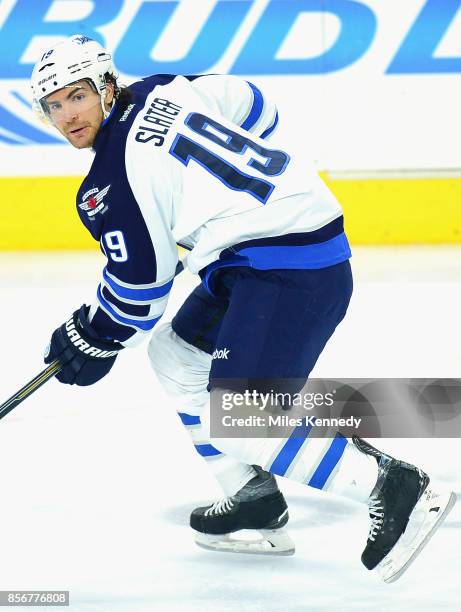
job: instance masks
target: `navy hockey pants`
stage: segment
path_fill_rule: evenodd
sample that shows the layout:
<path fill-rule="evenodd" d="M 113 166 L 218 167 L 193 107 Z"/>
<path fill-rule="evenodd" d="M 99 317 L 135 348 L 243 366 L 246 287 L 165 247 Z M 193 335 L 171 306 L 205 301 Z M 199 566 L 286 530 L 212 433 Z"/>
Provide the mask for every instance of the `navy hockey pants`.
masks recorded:
<path fill-rule="evenodd" d="M 220 381 L 227 379 L 226 388 L 241 389 L 242 379 L 246 379 L 248 388 L 260 391 L 274 390 L 296 392 L 303 387 L 327 341 L 345 315 L 351 297 L 353 284 L 350 263 L 347 261 L 327 268 L 312 270 L 293 270 L 289 269 L 261 270 L 246 267 L 224 268 L 214 272 L 213 296 L 201 283 L 188 297 L 172 321 L 172 328 L 182 339 L 213 356 L 208 389 L 220 386 Z"/>

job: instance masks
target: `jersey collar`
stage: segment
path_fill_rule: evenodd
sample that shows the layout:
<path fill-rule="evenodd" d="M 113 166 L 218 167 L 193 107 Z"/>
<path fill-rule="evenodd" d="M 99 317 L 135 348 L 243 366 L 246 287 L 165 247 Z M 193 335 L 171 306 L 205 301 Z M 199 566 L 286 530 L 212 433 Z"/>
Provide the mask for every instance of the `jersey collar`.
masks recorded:
<path fill-rule="evenodd" d="M 105 126 L 110 122 L 114 115 L 117 104 L 118 103 L 114 103 L 110 112 L 106 118 L 101 122 L 100 126 L 95 138 L 92 149 L 95 152 L 97 152 L 98 147 L 101 143 L 102 139 L 102 135 L 104 131 Z"/>

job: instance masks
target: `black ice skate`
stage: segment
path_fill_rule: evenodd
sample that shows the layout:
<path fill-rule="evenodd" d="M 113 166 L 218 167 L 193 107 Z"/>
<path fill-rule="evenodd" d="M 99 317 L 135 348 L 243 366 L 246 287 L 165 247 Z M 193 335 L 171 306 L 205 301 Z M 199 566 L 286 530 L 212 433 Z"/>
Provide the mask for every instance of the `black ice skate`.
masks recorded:
<path fill-rule="evenodd" d="M 360 438 L 354 437 L 353 442 L 360 451 L 375 457 L 378 463 L 378 479 L 369 499 L 369 510 L 371 525 L 366 547 L 362 555 L 362 562 L 368 570 L 376 569 L 384 582 L 392 582 L 398 579 L 414 560 L 455 504 L 456 498 L 454 493 L 439 495 L 428 489 L 429 477 L 417 467 L 395 459 L 378 450 Z"/>
<path fill-rule="evenodd" d="M 197 508 L 190 515 L 190 525 L 196 532 L 195 540 L 198 545 L 209 550 L 276 555 L 292 555 L 295 550 L 294 543 L 282 527 L 288 522 L 288 509 L 284 498 L 277 485 L 275 478 L 269 473 L 264 471 L 258 466 L 253 466 L 258 474 L 233 496 L 220 500 L 209 506 Z M 237 533 L 242 530 L 250 530 L 249 532 Z"/>

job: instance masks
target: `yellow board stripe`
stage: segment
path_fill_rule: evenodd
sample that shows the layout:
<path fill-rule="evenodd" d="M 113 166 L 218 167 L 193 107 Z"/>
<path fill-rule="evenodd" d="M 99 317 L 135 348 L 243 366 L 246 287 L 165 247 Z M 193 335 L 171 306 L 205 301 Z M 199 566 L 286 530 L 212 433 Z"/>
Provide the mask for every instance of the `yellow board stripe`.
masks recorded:
<path fill-rule="evenodd" d="M 352 244 L 434 244 L 461 243 L 461 177 L 380 178 L 340 178 L 324 173 L 324 178 L 343 206 L 348 236 Z M 0 179 L 0 250 L 50 250 L 97 249 L 97 245 L 80 221 L 75 206 L 75 196 L 81 182 L 81 177 L 9 177 Z"/>
<path fill-rule="evenodd" d="M 0 250 L 64 250 L 97 248 L 97 244 L 80 221 L 76 211 L 75 196 L 82 181 L 82 177 L 9 177 L 0 179 L 0 225 L 2 229 L 0 237 Z"/>
<path fill-rule="evenodd" d="M 364 179 L 332 178 L 327 173 L 322 176 L 343 206 L 347 233 L 352 244 L 371 245 L 438 244 L 461 243 L 461 177 L 433 178 L 368 178 Z"/>

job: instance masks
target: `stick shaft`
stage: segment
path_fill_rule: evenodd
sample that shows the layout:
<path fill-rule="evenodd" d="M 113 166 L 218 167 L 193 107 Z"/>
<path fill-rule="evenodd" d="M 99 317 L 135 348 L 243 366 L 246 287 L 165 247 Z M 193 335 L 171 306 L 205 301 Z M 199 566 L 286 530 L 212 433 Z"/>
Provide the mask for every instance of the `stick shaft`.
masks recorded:
<path fill-rule="evenodd" d="M 0 419 L 7 415 L 12 410 L 50 379 L 58 373 L 62 367 L 60 362 L 56 358 L 48 367 L 42 371 L 11 397 L 7 401 L 0 405 Z"/>

